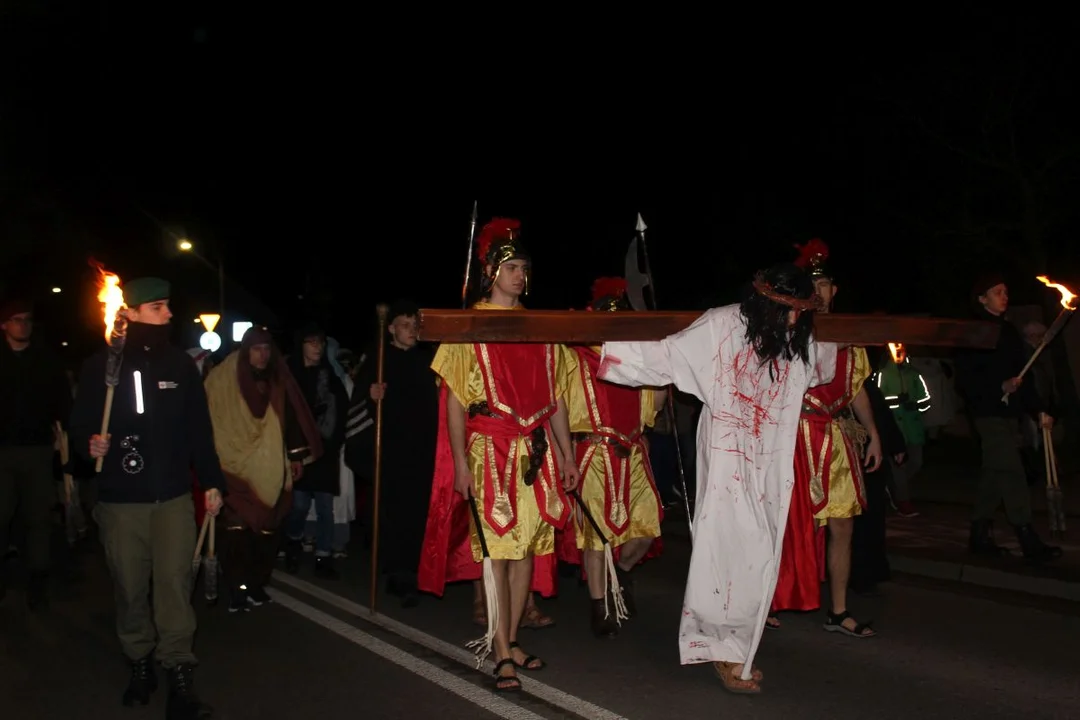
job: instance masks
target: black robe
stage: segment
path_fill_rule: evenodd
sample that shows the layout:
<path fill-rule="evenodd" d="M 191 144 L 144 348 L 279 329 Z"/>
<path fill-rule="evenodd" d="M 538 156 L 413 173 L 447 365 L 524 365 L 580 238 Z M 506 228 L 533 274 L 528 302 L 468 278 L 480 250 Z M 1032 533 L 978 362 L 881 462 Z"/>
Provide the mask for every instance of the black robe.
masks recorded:
<path fill-rule="evenodd" d="M 436 375 L 430 366 L 434 356 L 433 349 L 424 343 L 406 351 L 388 343 L 385 348 L 383 380 L 387 387 L 382 406 L 382 458 L 380 492 L 380 562 L 384 572 L 416 574 L 424 537 L 433 476 L 437 434 L 439 390 Z M 357 475 L 364 480 L 369 498 L 371 493 L 374 458 L 374 419 L 376 415 L 376 403 L 370 399 L 370 389 L 377 376 L 377 351 L 368 351 L 366 361 L 359 371 L 354 390 L 350 421 L 365 428 L 354 434 L 346 451 L 346 461 Z"/>

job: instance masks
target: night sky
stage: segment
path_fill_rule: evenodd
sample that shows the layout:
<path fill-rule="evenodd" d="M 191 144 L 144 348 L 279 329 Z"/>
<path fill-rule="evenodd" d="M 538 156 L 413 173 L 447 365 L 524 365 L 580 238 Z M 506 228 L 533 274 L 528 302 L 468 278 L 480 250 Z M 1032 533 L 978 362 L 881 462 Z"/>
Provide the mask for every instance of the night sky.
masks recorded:
<path fill-rule="evenodd" d="M 6 3 L 9 56 L 0 150 L 0 260 L 4 295 L 22 291 L 40 298 L 38 331 L 75 363 L 101 339 L 87 258 L 94 257 L 125 278 L 154 273 L 173 281 L 177 341 L 190 348 L 198 342 L 194 316 L 217 309 L 217 277 L 194 257 L 177 255 L 168 231 L 184 233 L 211 262 L 225 261 L 229 318 L 272 323 L 285 346 L 299 322 L 315 317 L 349 346 L 371 339 L 375 303 L 408 296 L 424 306 L 458 307 L 472 203 L 479 200 L 480 225 L 493 216 L 519 217 L 535 263 L 529 307 L 580 308 L 599 275 L 620 274 L 638 211 L 644 216 L 660 304 L 669 309 L 695 309 L 733 301 L 754 269 L 794 257 L 794 244 L 819 236 L 833 247 L 841 310 L 963 314 L 971 280 L 985 266 L 1003 267 L 1010 275 L 1014 302 L 1049 301 L 1032 276 L 1046 272 L 1066 282 L 1080 280 L 1076 244 L 1080 143 L 1073 27 L 1061 20 L 969 15 L 951 30 L 900 29 L 856 43 L 840 30 L 739 33 L 736 22 L 706 43 L 681 33 L 634 44 L 618 37 L 496 43 L 490 29 L 412 28 L 401 19 L 339 18 L 298 7 L 280 16 L 229 17 L 209 3 L 164 3 L 135 13 L 124 3 L 23 2 Z"/>

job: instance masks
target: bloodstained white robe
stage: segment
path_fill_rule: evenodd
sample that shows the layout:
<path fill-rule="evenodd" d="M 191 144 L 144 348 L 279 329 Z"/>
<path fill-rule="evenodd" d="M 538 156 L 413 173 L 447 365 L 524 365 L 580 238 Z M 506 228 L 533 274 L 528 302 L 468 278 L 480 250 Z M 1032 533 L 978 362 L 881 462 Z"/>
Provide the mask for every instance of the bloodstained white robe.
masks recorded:
<path fill-rule="evenodd" d="M 680 627 L 679 645 L 682 664 L 724 661 L 744 664 L 743 679 L 749 679 L 775 587 L 794 478 L 794 450 L 802 400 L 807 388 L 830 382 L 835 371 L 837 344 L 810 342 L 808 365 L 800 359 L 762 363 L 745 339 L 746 327 L 737 304 L 710 310 L 686 329 L 658 342 L 610 342 L 603 345 L 599 378 L 630 387 L 672 385 L 704 402 L 697 435 L 697 485 L 692 554 Z"/>

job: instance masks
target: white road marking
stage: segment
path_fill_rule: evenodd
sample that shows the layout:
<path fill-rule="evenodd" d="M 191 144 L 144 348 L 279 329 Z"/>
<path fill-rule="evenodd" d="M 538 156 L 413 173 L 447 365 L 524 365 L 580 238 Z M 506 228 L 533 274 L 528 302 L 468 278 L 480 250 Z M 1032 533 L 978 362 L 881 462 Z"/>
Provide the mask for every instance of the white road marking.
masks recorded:
<path fill-rule="evenodd" d="M 380 626 L 402 637 L 470 668 L 475 669 L 475 656 L 468 649 L 454 645 L 379 613 L 372 614 L 369 608 L 303 580 L 275 570 L 273 576 L 275 583 L 290 586 L 364 620 Z M 520 676 L 524 691 L 566 711 L 594 720 L 628 720 L 626 717 L 541 682 L 531 677 Z M 494 662 L 488 659 L 485 663 L 483 670 L 490 675 L 494 668 Z"/>
<path fill-rule="evenodd" d="M 395 647 L 284 593 L 273 589 L 267 590 L 277 604 L 298 614 L 349 641 L 388 660 L 476 705 L 506 720 L 545 720 L 542 716 L 508 701 L 488 691 Z"/>

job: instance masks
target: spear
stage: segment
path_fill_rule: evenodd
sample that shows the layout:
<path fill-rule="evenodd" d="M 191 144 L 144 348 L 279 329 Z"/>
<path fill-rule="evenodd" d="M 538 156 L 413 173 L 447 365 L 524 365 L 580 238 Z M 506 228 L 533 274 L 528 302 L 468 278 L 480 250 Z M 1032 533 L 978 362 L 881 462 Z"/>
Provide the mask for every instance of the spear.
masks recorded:
<path fill-rule="evenodd" d="M 462 308 L 466 310 L 467 304 L 468 286 L 470 281 L 474 242 L 475 240 L 475 231 L 477 220 L 477 211 L 478 201 L 474 200 L 474 206 L 471 214 L 466 268 L 462 291 Z"/>
<path fill-rule="evenodd" d="M 693 515 L 686 480 L 685 468 L 677 426 L 675 404 L 675 396 L 673 387 L 665 404 L 665 411 L 670 425 L 675 446 L 677 465 L 685 508 L 687 513 L 687 522 L 692 536 L 693 529 L 692 522 Z M 653 277 L 645 233 L 647 226 L 638 212 L 636 228 L 637 234 L 635 241 L 639 239 L 644 261 L 645 281 L 641 284 L 648 285 L 653 301 L 653 309 L 658 310 L 657 294 Z M 636 248 L 632 243 L 631 252 L 635 252 Z M 628 271 L 630 270 L 628 258 Z"/>

